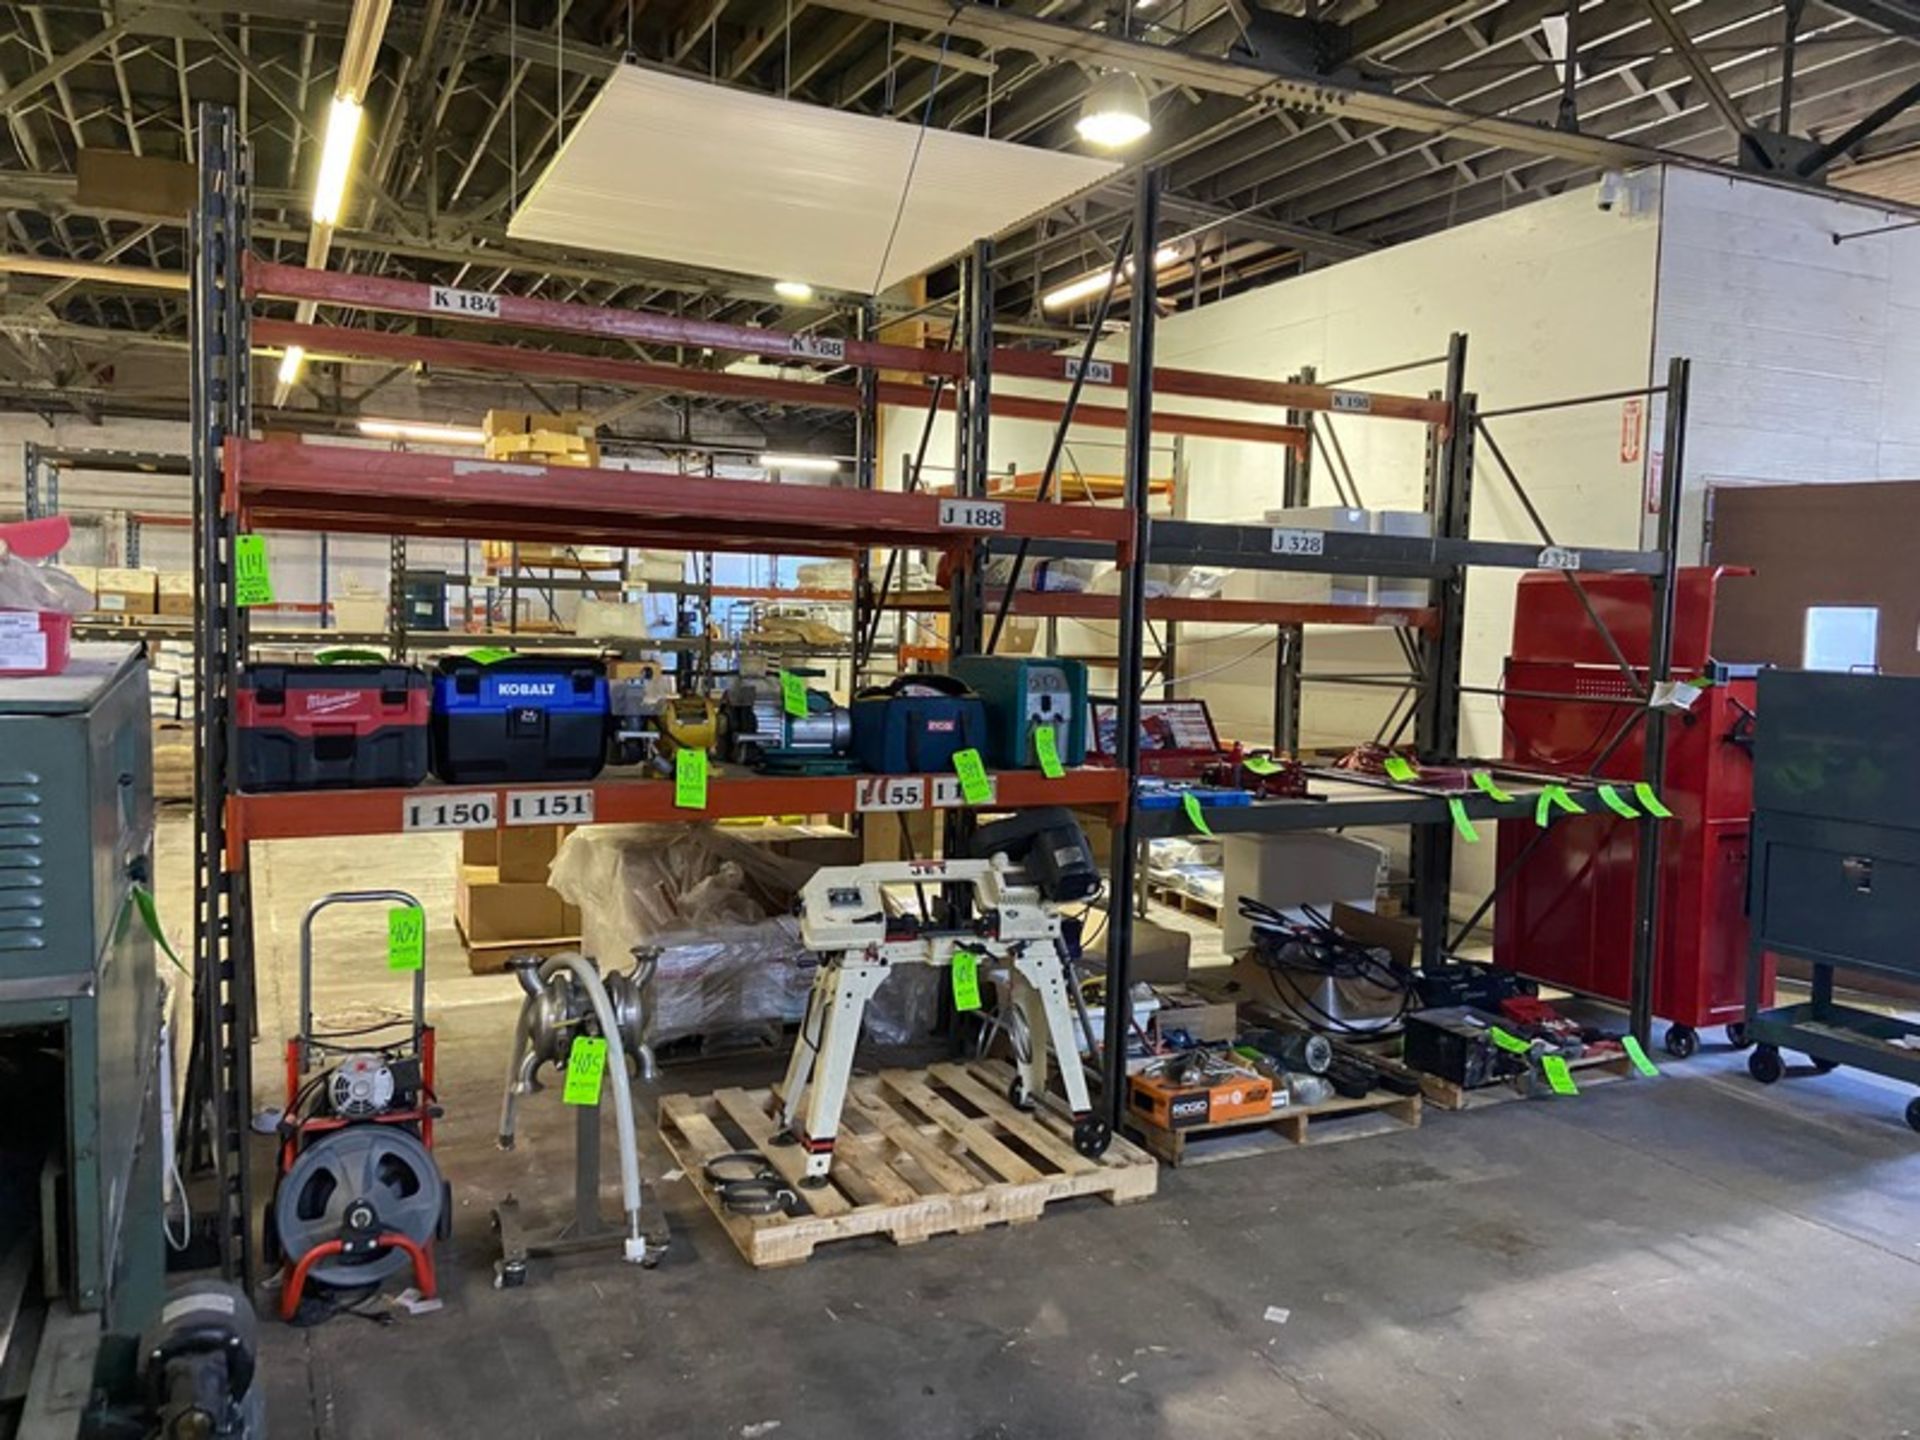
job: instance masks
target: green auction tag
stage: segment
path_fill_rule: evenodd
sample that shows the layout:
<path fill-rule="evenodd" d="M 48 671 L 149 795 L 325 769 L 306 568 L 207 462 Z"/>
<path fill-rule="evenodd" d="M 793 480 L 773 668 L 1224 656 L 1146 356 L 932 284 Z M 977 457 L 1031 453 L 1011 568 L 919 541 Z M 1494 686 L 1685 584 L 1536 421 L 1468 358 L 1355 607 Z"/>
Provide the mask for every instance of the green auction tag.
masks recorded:
<path fill-rule="evenodd" d="M 572 1042 L 565 1073 L 563 1101 L 566 1105 L 599 1105 L 603 1079 L 608 1059 L 608 1042 L 603 1037 L 577 1036 Z"/>
<path fill-rule="evenodd" d="M 708 799 L 708 756 L 704 750 L 684 746 L 675 750 L 675 807 L 684 809 L 705 810 Z"/>
<path fill-rule="evenodd" d="M 388 943 L 387 948 L 389 969 L 395 971 L 417 971 L 423 968 L 425 945 L 425 923 L 423 910 L 417 906 L 409 906 L 388 911 Z"/>
<path fill-rule="evenodd" d="M 1649 783 L 1645 781 L 1635 783 L 1634 793 L 1642 808 L 1656 819 L 1670 819 L 1673 812 L 1660 800 Z"/>
<path fill-rule="evenodd" d="M 957 1011 L 974 1011 L 980 1009 L 982 1005 L 978 973 L 978 957 L 967 950 L 957 950 L 952 953 L 950 968 L 953 1000 Z"/>
<path fill-rule="evenodd" d="M 1552 804 L 1571 814 L 1586 814 L 1584 807 L 1569 794 L 1565 787 L 1558 785 L 1549 785 L 1546 789 L 1545 794 Z"/>
<path fill-rule="evenodd" d="M 234 580 L 237 604 L 243 607 L 270 605 L 275 602 L 266 547 L 265 537 L 257 534 L 242 534 L 235 537 L 233 554 Z"/>
<path fill-rule="evenodd" d="M 779 673 L 779 680 L 782 692 L 783 708 L 786 715 L 803 719 L 809 714 L 807 689 L 804 677 L 783 669 Z"/>
<path fill-rule="evenodd" d="M 334 647 L 315 652 L 314 659 L 317 664 L 324 666 L 343 664 L 385 664 L 389 657 L 382 651 L 358 647 Z"/>
<path fill-rule="evenodd" d="M 1249 772 L 1263 777 L 1277 773 L 1283 768 L 1269 757 L 1251 754 L 1243 759 L 1243 766 Z"/>
<path fill-rule="evenodd" d="M 1476 771 L 1471 774 L 1473 784 L 1497 803 L 1509 803 L 1514 798 L 1498 786 L 1489 772 L 1483 771 Z"/>
<path fill-rule="evenodd" d="M 1630 819 L 1640 819 L 1640 813 L 1620 795 L 1612 785 L 1600 785 L 1596 792 L 1607 808 L 1623 818 Z"/>
<path fill-rule="evenodd" d="M 1637 1037 L 1629 1034 L 1622 1037 L 1621 1043 L 1624 1050 L 1636 1069 L 1642 1074 L 1648 1076 L 1655 1076 L 1659 1074 L 1658 1067 L 1649 1058 Z"/>
<path fill-rule="evenodd" d="M 1204 808 L 1197 797 L 1189 791 L 1182 796 L 1182 804 L 1185 815 L 1191 827 L 1203 835 L 1212 836 L 1214 833 L 1204 813 Z"/>
<path fill-rule="evenodd" d="M 1448 797 L 1448 805 L 1454 826 L 1463 839 L 1469 844 L 1478 843 L 1479 837 L 1476 829 L 1466 812 L 1462 800 L 1458 797 Z"/>
<path fill-rule="evenodd" d="M 1541 1057 L 1542 1071 L 1555 1094 L 1569 1096 L 1578 1094 L 1578 1089 L 1569 1070 L 1566 1060 L 1558 1055 L 1549 1054 Z"/>
<path fill-rule="evenodd" d="M 517 653 L 510 648 L 483 647 L 467 652 L 465 658 L 483 666 L 490 666 L 512 657 Z"/>
<path fill-rule="evenodd" d="M 1550 789 L 1541 792 L 1537 798 L 1534 815 L 1537 827 L 1547 828 L 1552 821 L 1553 799 Z"/>
<path fill-rule="evenodd" d="M 968 748 L 956 751 L 952 758 L 952 767 L 959 781 L 963 799 L 969 805 L 982 805 L 992 802 L 993 791 L 981 756 L 977 749 Z"/>
<path fill-rule="evenodd" d="M 154 895 L 146 886 L 136 884 L 131 889 L 131 897 L 144 926 L 162 951 L 176 967 L 186 972 L 187 968 L 173 949 L 160 924 Z"/>
<path fill-rule="evenodd" d="M 1058 779 L 1063 777 L 1065 770 L 1059 756 L 1055 729 L 1051 726 L 1037 726 L 1032 734 L 1033 746 L 1040 770 L 1047 779 Z"/>
<path fill-rule="evenodd" d="M 1532 1049 L 1530 1043 L 1497 1026 L 1489 1026 L 1488 1031 L 1489 1037 L 1496 1047 L 1517 1055 L 1528 1055 Z"/>
<path fill-rule="evenodd" d="M 1400 755 L 1388 755 L 1383 762 L 1383 768 L 1388 776 L 1395 781 L 1404 783 L 1418 780 L 1418 770 Z"/>

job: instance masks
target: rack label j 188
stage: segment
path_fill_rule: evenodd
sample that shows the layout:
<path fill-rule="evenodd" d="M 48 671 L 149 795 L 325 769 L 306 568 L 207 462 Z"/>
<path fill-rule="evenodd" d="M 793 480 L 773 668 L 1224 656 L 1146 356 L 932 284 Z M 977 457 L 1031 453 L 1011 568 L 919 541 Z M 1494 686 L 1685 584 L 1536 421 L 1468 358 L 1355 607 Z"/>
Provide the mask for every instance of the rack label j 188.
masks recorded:
<path fill-rule="evenodd" d="M 1542 569 L 1568 571 L 1576 571 L 1582 568 L 1581 554 L 1578 550 L 1555 546 L 1549 546 L 1541 550 L 1537 564 Z"/>
<path fill-rule="evenodd" d="M 1006 529 L 1006 505 L 1002 502 L 961 499 L 943 499 L 940 503 L 938 515 L 939 527 L 946 528 L 1000 532 Z"/>
<path fill-rule="evenodd" d="M 1325 532 L 1283 528 L 1275 528 L 1272 532 L 1272 552 L 1277 555 L 1300 556 L 1322 556 L 1325 552 Z"/>
<path fill-rule="evenodd" d="M 403 829 L 409 831 L 440 830 L 476 830 L 497 828 L 499 814 L 497 797 L 491 793 L 472 794 L 444 792 L 409 795 L 403 802 Z"/>
<path fill-rule="evenodd" d="M 430 288 L 430 309 L 435 312 L 482 318 L 499 318 L 501 314 L 501 301 L 499 296 L 491 293 L 458 289 L 450 287 L 434 286 Z"/>
<path fill-rule="evenodd" d="M 510 826 L 569 823 L 576 824 L 592 824 L 595 814 L 595 793 L 591 788 L 575 789 L 510 791 L 506 796 L 506 824 Z"/>
<path fill-rule="evenodd" d="M 889 812 L 916 811 L 926 807 L 926 780 L 919 776 L 871 776 L 857 779 L 855 792 L 856 810 L 863 812 Z"/>

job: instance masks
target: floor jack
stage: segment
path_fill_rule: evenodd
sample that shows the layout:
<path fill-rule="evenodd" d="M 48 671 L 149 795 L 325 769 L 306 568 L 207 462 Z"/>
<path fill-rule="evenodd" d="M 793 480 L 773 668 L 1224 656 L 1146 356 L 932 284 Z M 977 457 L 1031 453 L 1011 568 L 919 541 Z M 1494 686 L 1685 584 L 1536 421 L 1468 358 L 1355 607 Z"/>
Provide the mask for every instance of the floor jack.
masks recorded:
<path fill-rule="evenodd" d="M 1076 1050 L 1070 994 L 1073 982 L 1058 903 L 1092 897 L 1100 881 L 1084 836 L 1067 811 L 1049 809 L 1029 813 L 977 831 L 974 849 L 992 851 L 987 858 L 895 862 L 820 869 L 801 890 L 802 943 L 822 957 L 782 1089 L 782 1143 L 799 1143 L 806 1151 L 804 1186 L 817 1187 L 827 1181 L 865 1006 L 894 967 L 905 965 L 953 966 L 956 956 L 1003 975 L 1028 1040 L 1016 1050 L 1017 1072 L 1008 1097 L 1022 1108 L 1033 1108 L 1047 1086 L 1049 1047 L 1062 1058 L 1062 1079 L 1072 1119 L 1074 1147 L 1091 1158 L 1103 1154 L 1113 1138 L 1109 1122 L 1094 1115 Z M 967 886 L 974 901 L 972 920 L 962 928 L 937 929 L 909 914 L 889 912 L 884 889 L 889 884 Z M 1017 870 L 1014 857 L 1026 858 L 1027 871 Z"/>

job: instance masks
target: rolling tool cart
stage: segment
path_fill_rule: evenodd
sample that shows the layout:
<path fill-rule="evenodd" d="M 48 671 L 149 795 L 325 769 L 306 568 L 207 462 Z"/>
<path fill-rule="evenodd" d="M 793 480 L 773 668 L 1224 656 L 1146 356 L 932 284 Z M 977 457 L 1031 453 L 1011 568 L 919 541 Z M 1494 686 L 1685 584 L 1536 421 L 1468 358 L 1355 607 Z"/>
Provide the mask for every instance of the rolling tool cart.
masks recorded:
<path fill-rule="evenodd" d="M 451 1234 L 451 1190 L 431 1156 L 436 1105 L 434 1029 L 425 1022 L 424 933 L 416 937 L 418 965 L 413 970 L 411 1016 L 346 1031 L 317 1031 L 313 1014 L 313 928 L 320 913 L 340 905 L 381 905 L 421 914 L 420 902 L 404 891 L 382 890 L 329 894 L 310 906 L 301 924 L 299 1031 L 288 1040 L 285 1060 L 286 1092 L 276 1188 L 266 1213 L 264 1252 L 284 1265 L 279 1311 L 282 1320 L 294 1320 L 309 1282 L 337 1291 L 371 1288 L 408 1269 L 423 1299 L 437 1295 L 432 1243 Z"/>
<path fill-rule="evenodd" d="M 487 663 L 465 656 L 442 658 L 434 676 L 432 726 L 432 769 L 447 784 L 590 780 L 598 776 L 605 763 L 610 710 L 605 665 L 598 660 L 568 657 L 512 657 Z"/>
<path fill-rule="evenodd" d="M 388 664 L 251 665 L 241 672 L 235 698 L 241 784 L 249 792 L 338 787 L 413 786 L 426 778 L 428 764 L 430 698 L 426 674 L 416 667 Z"/>
<path fill-rule="evenodd" d="M 1912 983 L 1920 977 L 1920 788 L 1912 764 L 1912 724 L 1920 709 L 1920 678 L 1857 674 L 1767 671 L 1759 677 L 1759 699 L 1765 718 L 1756 742 L 1749 944 L 1751 960 L 1746 1016 L 1747 1034 L 1757 1044 L 1748 1064 L 1752 1077 L 1767 1085 L 1784 1077 L 1783 1048 L 1805 1053 L 1822 1074 L 1844 1064 L 1920 1085 L 1920 1026 L 1892 1015 L 1834 1002 L 1835 971 L 1848 970 Z M 1795 956 L 1814 968 L 1809 1002 L 1765 1009 L 1768 955 Z M 1920 1131 L 1920 1097 L 1906 1106 L 1906 1123 Z"/>

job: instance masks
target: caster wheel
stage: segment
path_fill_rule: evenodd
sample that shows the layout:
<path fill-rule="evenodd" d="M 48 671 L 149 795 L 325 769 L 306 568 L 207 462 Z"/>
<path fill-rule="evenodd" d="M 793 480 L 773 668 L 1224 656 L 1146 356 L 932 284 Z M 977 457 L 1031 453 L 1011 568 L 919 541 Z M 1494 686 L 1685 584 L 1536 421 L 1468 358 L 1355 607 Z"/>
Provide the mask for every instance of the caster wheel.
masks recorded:
<path fill-rule="evenodd" d="M 1112 1139 L 1112 1128 L 1106 1120 L 1095 1117 L 1089 1117 L 1075 1123 L 1073 1131 L 1073 1143 L 1079 1153 L 1089 1158 L 1097 1158 L 1104 1154 L 1109 1147 Z"/>
<path fill-rule="evenodd" d="M 1906 1123 L 1914 1130 L 1920 1131 L 1920 1097 L 1909 1102 L 1905 1110 Z"/>
<path fill-rule="evenodd" d="M 1733 1049 L 1738 1050 L 1744 1049 L 1753 1043 L 1748 1037 L 1745 1022 L 1733 1022 L 1725 1025 L 1725 1031 L 1727 1042 Z"/>
<path fill-rule="evenodd" d="M 1024 1112 L 1031 1112 L 1037 1108 L 1035 1098 L 1029 1095 L 1023 1082 L 1017 1076 L 1009 1084 L 1007 1091 L 1007 1099 L 1015 1108 Z"/>
<path fill-rule="evenodd" d="M 1827 1074 L 1839 1067 L 1839 1062 L 1818 1057 L 1808 1056 L 1816 1072 L 1820 1074 Z"/>
<path fill-rule="evenodd" d="M 1784 1073 L 1784 1067 L 1778 1047 L 1771 1045 L 1759 1045 L 1750 1057 L 1748 1067 L 1751 1077 L 1763 1084 L 1772 1084 L 1781 1079 Z"/>
<path fill-rule="evenodd" d="M 1698 1048 L 1698 1032 L 1689 1026 L 1675 1024 L 1668 1028 L 1663 1038 L 1663 1046 L 1668 1053 L 1678 1059 L 1686 1059 L 1695 1054 Z"/>
<path fill-rule="evenodd" d="M 435 1229 L 435 1238 L 444 1242 L 450 1240 L 452 1236 L 454 1215 L 451 1184 L 443 1180 L 442 1203 Z"/>

